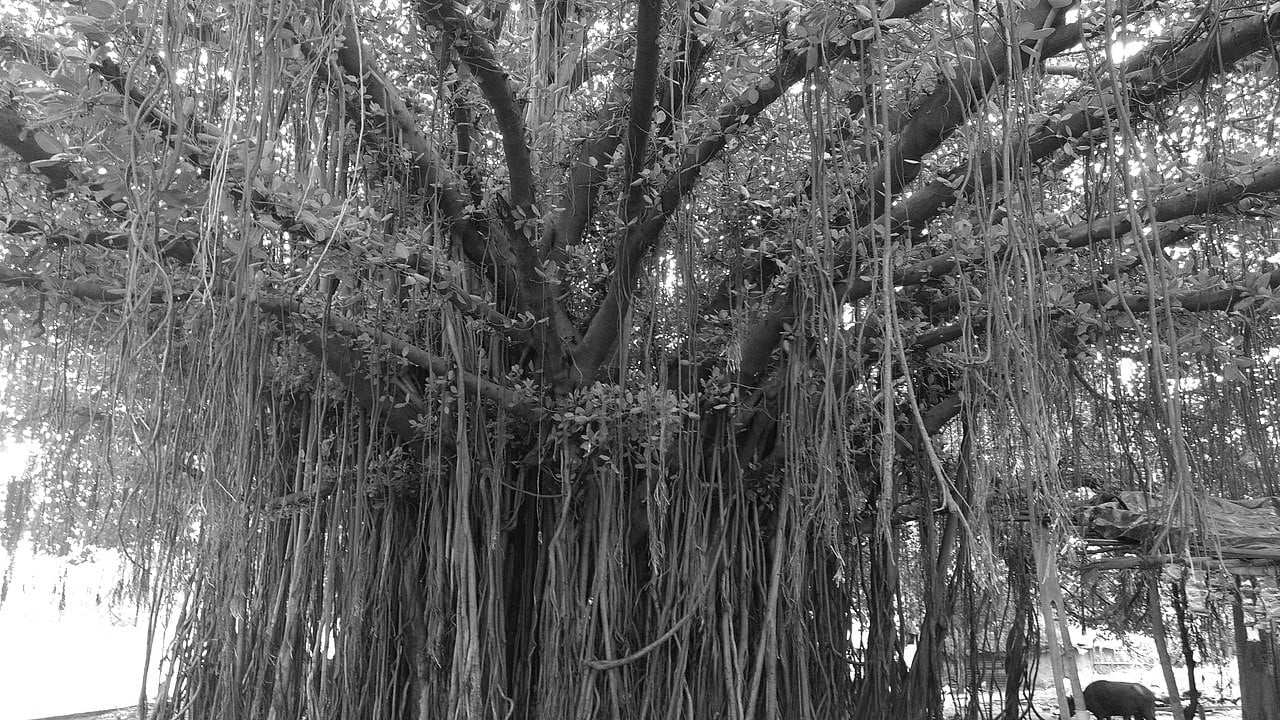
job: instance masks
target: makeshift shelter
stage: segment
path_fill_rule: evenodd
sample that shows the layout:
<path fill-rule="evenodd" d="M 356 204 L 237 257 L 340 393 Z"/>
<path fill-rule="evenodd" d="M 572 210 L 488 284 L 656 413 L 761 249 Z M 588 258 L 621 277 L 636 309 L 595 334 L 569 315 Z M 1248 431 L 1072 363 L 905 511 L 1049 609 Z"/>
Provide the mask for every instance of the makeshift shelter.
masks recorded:
<path fill-rule="evenodd" d="M 1172 504 L 1160 494 L 1136 491 L 1122 491 L 1096 497 L 1083 508 L 1081 520 L 1086 529 L 1084 538 L 1096 546 L 1100 540 L 1117 542 L 1137 548 L 1147 547 L 1164 533 L 1174 541 L 1184 536 L 1193 560 L 1233 560 L 1271 565 L 1280 560 L 1280 497 L 1234 500 L 1213 497 L 1205 498 L 1199 507 L 1204 520 L 1195 529 L 1170 522 Z M 1154 555 L 1149 560 L 1161 559 Z"/>
<path fill-rule="evenodd" d="M 1143 568 L 1157 574 L 1153 578 L 1170 583 L 1189 678 L 1195 662 L 1187 629 L 1187 614 L 1206 614 L 1212 607 L 1229 605 L 1242 688 L 1243 718 L 1280 718 L 1280 678 L 1275 625 L 1280 616 L 1280 497 L 1235 500 L 1213 497 L 1197 498 L 1194 504 L 1148 492 L 1124 491 L 1095 497 L 1081 505 L 1075 517 L 1089 558 L 1081 567 L 1084 572 Z M 1162 623 L 1150 623 L 1172 692 L 1176 688 Z M 1158 587 L 1150 582 L 1148 616 L 1160 617 Z M 1189 692 L 1194 710 L 1197 692 L 1192 684 Z M 1168 548 L 1179 548 L 1181 552 L 1167 552 Z"/>

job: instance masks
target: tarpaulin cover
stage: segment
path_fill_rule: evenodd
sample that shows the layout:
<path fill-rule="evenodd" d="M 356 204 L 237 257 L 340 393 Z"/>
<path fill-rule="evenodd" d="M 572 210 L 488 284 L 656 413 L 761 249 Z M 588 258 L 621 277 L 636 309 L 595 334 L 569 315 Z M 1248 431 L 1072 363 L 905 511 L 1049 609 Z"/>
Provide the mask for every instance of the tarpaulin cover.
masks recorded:
<path fill-rule="evenodd" d="M 1203 502 L 1204 521 L 1193 528 L 1170 526 L 1169 502 L 1161 495 L 1135 491 L 1125 491 L 1112 495 L 1099 496 L 1086 508 L 1082 518 L 1089 526 L 1088 535 L 1111 540 L 1124 540 L 1144 544 L 1168 528 L 1169 538 L 1177 543 L 1184 535 L 1199 554 L 1244 559 L 1280 559 L 1280 497 L 1265 497 L 1256 499 L 1232 500 L 1211 497 Z"/>

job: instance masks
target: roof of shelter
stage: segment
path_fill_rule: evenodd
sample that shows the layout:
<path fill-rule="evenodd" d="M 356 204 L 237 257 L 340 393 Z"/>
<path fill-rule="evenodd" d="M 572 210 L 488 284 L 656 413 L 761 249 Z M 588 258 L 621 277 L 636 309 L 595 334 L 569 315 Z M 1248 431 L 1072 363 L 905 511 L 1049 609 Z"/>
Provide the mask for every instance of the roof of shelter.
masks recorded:
<path fill-rule="evenodd" d="M 1107 540 L 1129 545 L 1146 546 L 1163 531 L 1175 542 L 1185 538 L 1193 554 L 1239 560 L 1280 560 L 1280 496 L 1235 501 L 1211 496 L 1201 501 L 1203 519 L 1190 528 L 1184 521 L 1185 513 L 1172 513 L 1170 499 L 1161 494 L 1133 491 L 1095 496 L 1082 510 L 1078 519 L 1083 524 L 1086 540 Z"/>

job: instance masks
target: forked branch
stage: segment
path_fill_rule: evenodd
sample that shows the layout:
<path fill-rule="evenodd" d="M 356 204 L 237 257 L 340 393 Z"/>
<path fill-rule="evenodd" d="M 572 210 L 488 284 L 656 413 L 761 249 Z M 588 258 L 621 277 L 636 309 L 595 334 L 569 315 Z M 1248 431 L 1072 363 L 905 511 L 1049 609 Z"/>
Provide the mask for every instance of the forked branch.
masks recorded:
<path fill-rule="evenodd" d="M 501 64 L 489 39 L 475 27 L 473 22 L 458 12 L 461 6 L 449 0 L 420 0 L 416 8 L 423 21 L 437 28 L 451 41 L 450 45 L 466 66 L 475 76 L 480 89 L 492 109 L 500 133 L 509 174 L 511 203 L 515 208 L 528 209 L 535 205 L 536 197 L 529 145 L 523 116 L 519 109 L 513 84 L 507 71 Z"/>
<path fill-rule="evenodd" d="M 685 150 L 678 168 L 661 188 L 658 204 L 630 221 L 619 233 L 614 267 L 605 299 L 597 310 L 574 356 L 584 381 L 594 379 L 602 363 L 612 352 L 626 318 L 640 273 L 642 259 L 654 248 L 667 221 L 678 207 L 681 199 L 695 186 L 703 167 L 719 156 L 731 136 L 747 127 L 788 89 L 822 63 L 861 56 L 866 43 L 848 43 L 841 45 L 829 44 L 813 49 L 803 48 L 787 53 L 772 72 L 718 110 L 715 128 Z M 903 18 L 917 12 L 928 4 L 928 0 L 909 0 L 895 3 L 885 19 Z"/>

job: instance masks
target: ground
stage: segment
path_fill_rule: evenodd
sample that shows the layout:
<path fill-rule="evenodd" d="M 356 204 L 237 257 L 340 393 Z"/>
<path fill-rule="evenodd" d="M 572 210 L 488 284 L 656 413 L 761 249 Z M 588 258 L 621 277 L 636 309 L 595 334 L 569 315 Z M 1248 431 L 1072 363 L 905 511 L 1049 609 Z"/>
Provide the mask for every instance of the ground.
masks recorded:
<path fill-rule="evenodd" d="M 130 707 L 91 713 L 83 713 L 42 718 L 37 720 L 134 720 L 136 708 Z M 1205 707 L 1204 720 L 1240 720 L 1241 714 L 1239 707 L 1235 705 Z M 1036 702 L 1037 709 L 1043 718 L 1054 718 L 1048 703 Z M 1172 719 L 1167 707 L 1157 710 L 1157 720 Z"/>
<path fill-rule="evenodd" d="M 1203 719 L 1208 720 L 1241 720 L 1242 716 L 1239 706 L 1234 704 L 1226 704 L 1224 705 L 1210 705 L 1203 708 Z M 1048 695 L 1042 697 L 1038 693 L 1035 704 L 1035 708 L 1039 717 L 1049 720 L 1057 718 L 1057 710 L 1055 705 Z M 1172 720 L 1172 714 L 1169 707 L 1165 705 L 1156 707 L 1156 720 Z"/>

